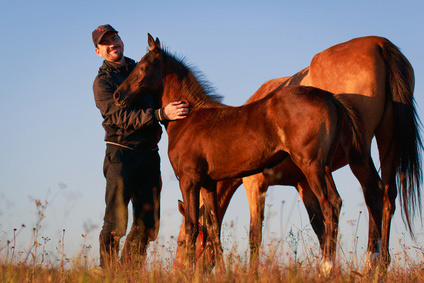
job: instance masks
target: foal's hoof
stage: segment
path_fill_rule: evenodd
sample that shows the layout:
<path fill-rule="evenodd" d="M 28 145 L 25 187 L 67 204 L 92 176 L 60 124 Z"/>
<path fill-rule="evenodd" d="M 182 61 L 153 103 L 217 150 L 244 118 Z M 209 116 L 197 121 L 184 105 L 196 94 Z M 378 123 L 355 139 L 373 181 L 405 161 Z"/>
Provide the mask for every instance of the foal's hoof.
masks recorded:
<path fill-rule="evenodd" d="M 320 274 L 325 277 L 329 277 L 333 273 L 334 269 L 334 262 L 332 261 L 323 259 L 321 262 L 320 269 Z"/>
<path fill-rule="evenodd" d="M 380 252 L 377 252 L 373 253 L 367 253 L 366 261 L 365 266 L 365 273 L 373 273 L 377 268 L 381 266 L 381 254 Z"/>

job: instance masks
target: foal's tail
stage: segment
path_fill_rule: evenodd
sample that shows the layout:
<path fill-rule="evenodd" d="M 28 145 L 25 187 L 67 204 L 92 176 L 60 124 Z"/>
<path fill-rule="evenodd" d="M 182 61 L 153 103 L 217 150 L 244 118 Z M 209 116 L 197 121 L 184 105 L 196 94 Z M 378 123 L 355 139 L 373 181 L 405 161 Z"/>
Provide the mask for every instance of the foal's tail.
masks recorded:
<path fill-rule="evenodd" d="M 330 97 L 332 97 L 340 112 L 343 112 L 344 116 L 348 118 L 348 124 L 351 130 L 351 135 L 352 141 L 351 145 L 356 152 L 356 156 L 362 156 L 364 150 L 365 144 L 365 134 L 362 121 L 356 108 L 350 103 L 348 99 L 341 94 L 333 94 L 335 95 Z"/>
<path fill-rule="evenodd" d="M 395 167 L 397 188 L 402 206 L 402 213 L 410 231 L 412 232 L 410 215 L 414 216 L 417 209 L 417 207 L 421 218 L 421 195 L 422 175 L 421 156 L 423 148 L 423 144 L 420 133 L 420 129 L 421 123 L 417 114 L 415 106 L 415 101 L 413 97 L 414 85 L 414 71 L 411 65 L 407 59 L 394 44 L 387 39 L 380 44 L 382 56 L 386 63 L 386 69 L 388 73 L 387 81 L 388 99 L 392 101 L 393 106 L 394 130 L 392 137 L 393 151 L 395 155 L 393 163 Z"/>

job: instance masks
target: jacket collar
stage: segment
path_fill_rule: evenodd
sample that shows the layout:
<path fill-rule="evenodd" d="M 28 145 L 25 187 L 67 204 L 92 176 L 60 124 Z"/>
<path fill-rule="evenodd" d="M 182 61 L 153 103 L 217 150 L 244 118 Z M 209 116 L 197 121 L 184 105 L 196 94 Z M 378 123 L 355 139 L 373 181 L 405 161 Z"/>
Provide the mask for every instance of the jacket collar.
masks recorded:
<path fill-rule="evenodd" d="M 125 65 L 121 65 L 116 63 L 110 62 L 106 60 L 103 61 L 103 65 L 101 66 L 99 71 L 104 71 L 121 72 L 125 70 L 129 72 L 132 71 L 132 70 L 136 64 L 134 60 L 130 58 L 126 57 L 124 57 L 125 61 Z"/>

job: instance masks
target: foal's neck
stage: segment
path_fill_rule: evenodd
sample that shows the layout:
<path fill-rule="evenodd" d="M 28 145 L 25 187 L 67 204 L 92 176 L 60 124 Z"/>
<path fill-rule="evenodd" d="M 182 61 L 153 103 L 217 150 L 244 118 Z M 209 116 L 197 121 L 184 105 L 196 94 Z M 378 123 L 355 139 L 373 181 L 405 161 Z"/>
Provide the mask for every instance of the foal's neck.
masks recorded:
<path fill-rule="evenodd" d="M 172 102 L 179 101 L 187 102 L 190 106 L 190 111 L 194 111 L 201 108 L 218 106 L 222 104 L 214 100 L 213 97 L 209 96 L 203 85 L 196 80 L 193 74 L 190 73 L 186 76 L 182 78 L 175 73 L 170 73 L 165 77 L 164 82 L 164 88 L 162 98 L 162 105 L 165 106 Z"/>
<path fill-rule="evenodd" d="M 162 95 L 162 104 L 164 108 L 167 105 L 172 102 L 180 101 L 184 101 L 189 102 L 185 100 L 184 99 L 182 95 L 182 87 L 180 83 L 178 83 L 178 79 L 176 74 L 168 74 L 164 79 L 164 84 L 163 82 L 164 87 Z"/>

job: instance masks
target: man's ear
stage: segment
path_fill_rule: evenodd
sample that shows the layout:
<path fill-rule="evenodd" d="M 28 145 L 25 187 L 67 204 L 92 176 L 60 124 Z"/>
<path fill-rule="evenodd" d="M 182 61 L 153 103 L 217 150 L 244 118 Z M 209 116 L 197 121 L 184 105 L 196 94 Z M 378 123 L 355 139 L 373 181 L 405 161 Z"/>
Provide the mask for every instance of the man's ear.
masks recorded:
<path fill-rule="evenodd" d="M 99 56 L 102 57 L 100 54 L 100 50 L 96 47 L 95 49 L 95 53 Z"/>

